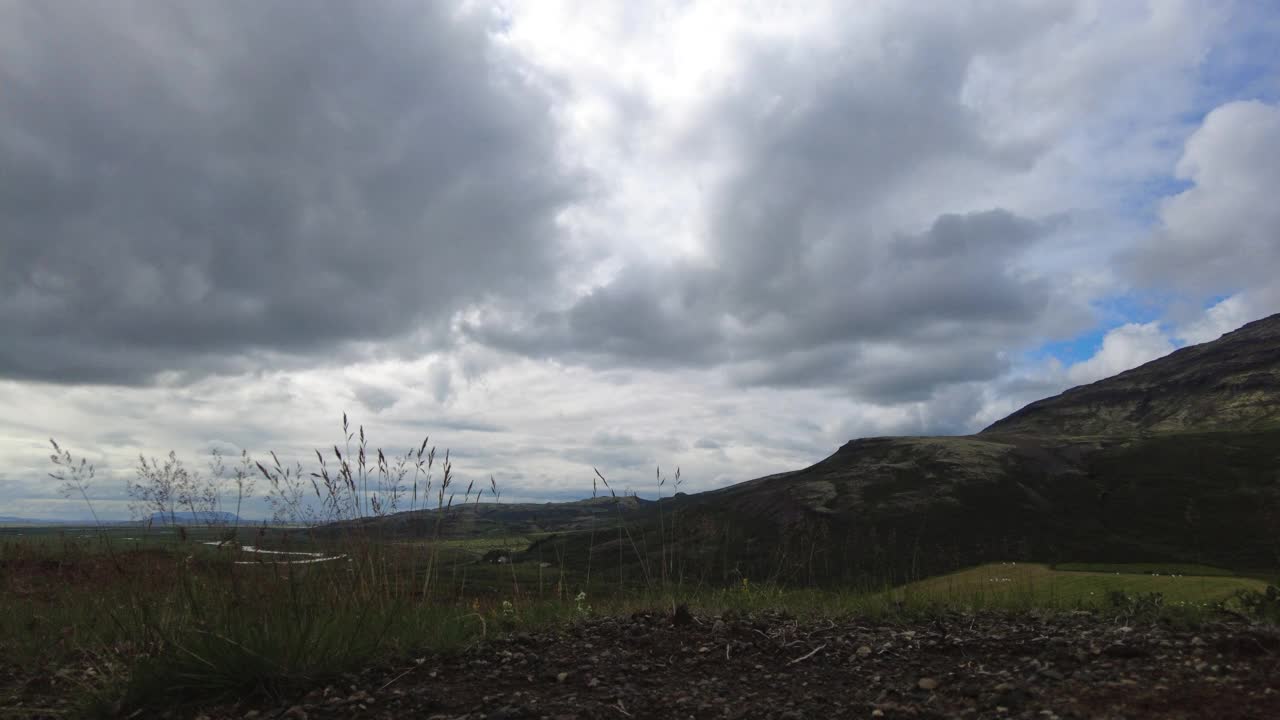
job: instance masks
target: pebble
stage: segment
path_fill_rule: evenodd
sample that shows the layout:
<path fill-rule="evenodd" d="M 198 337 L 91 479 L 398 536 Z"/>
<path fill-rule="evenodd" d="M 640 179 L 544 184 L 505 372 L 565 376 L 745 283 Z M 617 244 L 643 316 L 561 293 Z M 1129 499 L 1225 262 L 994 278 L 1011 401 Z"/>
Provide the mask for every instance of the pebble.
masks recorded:
<path fill-rule="evenodd" d="M 494 683 L 487 693 L 466 700 L 448 699 L 450 712 L 436 716 L 443 720 L 556 718 L 721 716 L 738 720 L 765 715 L 789 718 L 930 715 L 935 717 L 980 716 L 1056 720 L 1063 704 L 1083 702 L 1084 717 L 1104 714 L 1101 702 L 1114 703 L 1115 716 L 1131 716 L 1133 698 L 1153 698 L 1184 682 L 1210 692 L 1196 706 L 1206 712 L 1239 705 L 1259 717 L 1270 716 L 1279 691 L 1253 663 L 1240 658 L 1233 645 L 1219 655 L 1225 630 L 1203 629 L 1196 640 L 1191 633 L 1144 625 L 1126 633 L 1084 617 L 1021 622 L 979 616 L 948 627 L 945 638 L 933 627 L 904 632 L 897 626 L 863 622 L 840 628 L 772 616 L 753 624 L 725 615 L 675 629 L 671 615 L 654 613 L 626 620 L 588 621 L 569 629 L 539 634 L 523 644 L 511 638 L 449 662 L 450 672 L 472 668 L 472 659 L 488 659 L 458 689 Z M 245 712 L 243 704 L 230 714 L 210 717 L 248 720 L 358 717 L 430 717 L 440 709 L 440 683 L 403 681 L 393 690 L 373 691 L 389 678 L 370 673 L 351 677 L 334 690 L 336 705 L 324 705 L 331 692 L 313 693 L 294 708 Z M 779 666 L 771 658 L 803 643 L 810 647 L 822 642 L 838 645 L 838 652 L 816 655 L 802 667 Z M 661 684 L 674 678 L 687 687 L 668 693 Z M 352 700 L 370 703 L 379 702 L 358 713 Z M 1126 685 L 1141 685 L 1142 693 L 1127 692 Z M 504 676 L 521 682 L 505 685 Z"/>

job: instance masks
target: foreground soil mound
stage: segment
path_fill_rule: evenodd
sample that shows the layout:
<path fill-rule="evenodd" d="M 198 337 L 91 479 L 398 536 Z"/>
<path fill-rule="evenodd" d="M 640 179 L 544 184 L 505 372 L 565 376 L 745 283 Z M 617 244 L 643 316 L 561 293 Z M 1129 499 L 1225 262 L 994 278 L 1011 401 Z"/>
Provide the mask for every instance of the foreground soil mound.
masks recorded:
<path fill-rule="evenodd" d="M 425 718 L 489 720 L 525 718 L 771 718 L 779 720 L 856 717 L 1125 718 L 1280 718 L 1280 631 L 1242 622 L 1214 623 L 1191 629 L 1103 618 L 1090 614 L 1043 616 L 986 614 L 949 616 L 911 624 L 857 620 L 796 621 L 784 615 L 712 618 L 676 613 L 593 620 L 565 630 L 497 640 L 450 657 L 426 657 L 403 665 L 370 669 L 281 704 L 221 706 L 201 713 L 205 718 Z"/>

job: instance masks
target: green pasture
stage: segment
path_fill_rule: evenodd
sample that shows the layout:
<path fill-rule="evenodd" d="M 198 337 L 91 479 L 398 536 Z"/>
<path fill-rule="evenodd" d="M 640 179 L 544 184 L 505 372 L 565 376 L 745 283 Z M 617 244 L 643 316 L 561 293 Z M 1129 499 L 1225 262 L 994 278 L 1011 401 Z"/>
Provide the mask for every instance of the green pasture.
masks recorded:
<path fill-rule="evenodd" d="M 1051 566 L 1032 563 L 994 563 L 911 583 L 893 591 L 899 598 L 985 607 L 1010 605 L 1023 607 L 1068 608 L 1105 607 L 1112 592 L 1122 592 L 1132 595 L 1159 593 L 1168 606 L 1202 606 L 1226 599 L 1242 590 L 1265 590 L 1266 584 L 1258 579 L 1233 576 L 1229 570 L 1200 566 L 1105 564 Z"/>

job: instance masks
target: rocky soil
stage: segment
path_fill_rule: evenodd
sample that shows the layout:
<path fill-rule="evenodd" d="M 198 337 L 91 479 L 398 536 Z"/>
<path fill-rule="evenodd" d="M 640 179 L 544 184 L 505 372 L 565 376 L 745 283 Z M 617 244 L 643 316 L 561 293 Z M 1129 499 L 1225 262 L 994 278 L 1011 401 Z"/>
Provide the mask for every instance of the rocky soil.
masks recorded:
<path fill-rule="evenodd" d="M 562 630 L 503 637 L 445 657 L 430 655 L 360 672 L 279 702 L 247 701 L 166 714 L 146 711 L 132 717 L 181 717 L 213 720 L 368 718 L 430 718 L 454 720 L 637 718 L 755 718 L 781 720 L 859 717 L 912 718 L 1280 718 L 1280 629 L 1233 620 L 1185 628 L 1090 615 L 953 615 L 925 622 L 796 620 L 784 615 L 697 617 L 681 612 L 589 620 Z M 0 717 L 65 717 L 65 694 L 75 690 L 74 678 L 31 679 L 33 695 L 8 697 Z"/>
<path fill-rule="evenodd" d="M 914 624 L 867 621 L 797 621 L 784 615 L 714 618 L 677 613 L 594 620 L 561 631 L 513 636 L 449 657 L 427 657 L 350 676 L 279 705 L 240 704 L 206 709 L 203 718 L 422 718 L 490 720 L 525 718 L 755 718 L 783 720 L 856 717 L 974 718 L 1280 718 L 1280 630 L 1241 622 L 1213 623 L 1192 629 L 1103 618 L 1088 614 L 1043 616 L 957 615 Z"/>

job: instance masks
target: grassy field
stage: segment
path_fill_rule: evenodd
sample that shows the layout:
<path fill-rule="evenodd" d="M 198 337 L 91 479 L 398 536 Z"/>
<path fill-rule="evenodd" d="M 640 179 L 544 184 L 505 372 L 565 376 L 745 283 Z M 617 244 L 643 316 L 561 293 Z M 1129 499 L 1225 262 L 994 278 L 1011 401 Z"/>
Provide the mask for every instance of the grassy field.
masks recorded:
<path fill-rule="evenodd" d="M 88 663 L 87 704 L 146 708 L 184 698 L 210 698 L 268 693 L 309 684 L 384 659 L 456 648 L 494 634 L 573 621 L 586 617 L 684 605 L 709 614 L 770 609 L 811 616 L 899 616 L 908 619 L 944 612 L 983 610 L 1074 609 L 1127 612 L 1135 608 L 1115 605 L 1114 592 L 1141 598 L 1158 592 L 1161 603 L 1143 605 L 1145 612 L 1213 613 L 1214 605 L 1241 591 L 1264 591 L 1265 583 L 1211 568 L 1075 565 L 991 564 L 898 587 L 838 590 L 760 585 L 747 578 L 722 586 L 623 585 L 616 574 L 603 578 L 534 554 L 517 563 L 485 562 L 486 552 L 528 546 L 529 537 L 403 541 L 352 537 L 318 543 L 291 528 L 243 528 L 232 543 L 225 528 L 10 528 L 0 534 L 0 652 L 12 664 L 37 675 Z"/>
<path fill-rule="evenodd" d="M 1165 604 L 1172 606 L 1207 606 L 1227 599 L 1241 591 L 1264 591 L 1267 585 L 1258 579 L 1235 577 L 1227 570 L 1197 566 L 1071 564 L 1054 568 L 1035 563 L 994 563 L 912 583 L 893 591 L 896 597 L 981 607 L 1004 606 L 1055 608 L 1103 608 L 1109 606 L 1112 593 L 1121 592 L 1134 596 L 1158 593 Z M 1192 571 L 1200 574 L 1184 574 L 1178 571 Z"/>

